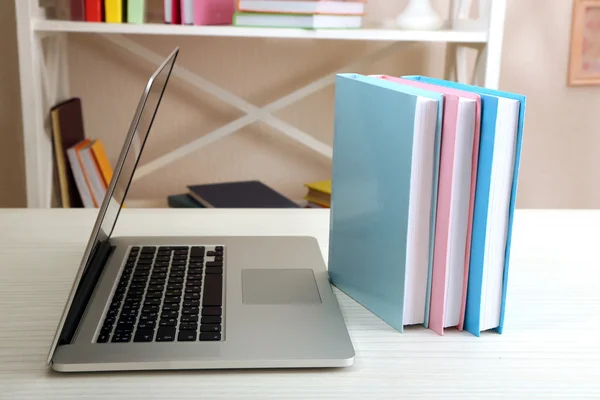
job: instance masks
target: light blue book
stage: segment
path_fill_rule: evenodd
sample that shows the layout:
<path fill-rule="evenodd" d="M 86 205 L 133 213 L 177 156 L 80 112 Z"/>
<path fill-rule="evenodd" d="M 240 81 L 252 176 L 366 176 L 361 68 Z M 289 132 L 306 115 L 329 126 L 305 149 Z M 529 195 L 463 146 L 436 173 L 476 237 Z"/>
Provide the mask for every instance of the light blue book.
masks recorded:
<path fill-rule="evenodd" d="M 336 76 L 329 262 L 329 275 L 332 283 L 401 333 L 405 325 L 428 324 L 432 258 L 442 115 L 444 98 L 441 94 L 376 78 L 353 74 L 341 74 Z"/>
<path fill-rule="evenodd" d="M 481 95 L 482 105 L 481 131 L 474 214 L 465 321 L 465 330 L 479 337 L 482 330 L 493 329 L 502 334 L 504 325 L 513 220 L 517 191 L 523 128 L 526 106 L 526 97 L 522 95 L 443 80 L 419 76 L 408 76 L 407 78 L 473 92 Z M 494 252 L 499 253 L 500 257 L 491 257 Z M 510 151 L 511 158 L 503 156 Z M 493 306 L 499 301 L 499 307 Z M 490 307 L 491 311 L 486 311 L 486 307 Z"/>

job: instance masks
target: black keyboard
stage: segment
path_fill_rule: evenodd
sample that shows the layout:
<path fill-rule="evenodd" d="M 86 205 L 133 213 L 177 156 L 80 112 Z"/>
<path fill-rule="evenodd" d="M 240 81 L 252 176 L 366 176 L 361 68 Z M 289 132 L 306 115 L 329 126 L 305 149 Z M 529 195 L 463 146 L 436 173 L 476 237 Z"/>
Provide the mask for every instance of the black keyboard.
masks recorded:
<path fill-rule="evenodd" d="M 220 341 L 222 336 L 223 306 L 223 268 L 224 246 L 166 246 L 156 247 L 130 247 L 126 263 L 97 338 L 97 343 L 160 342 Z"/>

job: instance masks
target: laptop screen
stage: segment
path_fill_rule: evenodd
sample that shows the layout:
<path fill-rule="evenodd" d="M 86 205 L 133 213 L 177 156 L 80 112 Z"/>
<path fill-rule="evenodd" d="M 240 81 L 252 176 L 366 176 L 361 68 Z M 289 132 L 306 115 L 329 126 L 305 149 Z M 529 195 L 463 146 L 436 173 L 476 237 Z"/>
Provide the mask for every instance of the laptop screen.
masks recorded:
<path fill-rule="evenodd" d="M 80 299 L 82 296 L 78 290 L 83 277 L 96 271 L 87 271 L 88 267 L 96 249 L 111 236 L 113 231 L 143 149 L 179 51 L 175 49 L 159 67 L 148 81 L 133 117 L 129 131 L 126 137 L 110 183 L 101 206 L 72 287 L 53 341 L 48 359 L 50 364 L 52 355 L 58 343 L 61 333 L 66 322 L 70 322 L 74 319 L 71 307 L 75 298 Z"/>

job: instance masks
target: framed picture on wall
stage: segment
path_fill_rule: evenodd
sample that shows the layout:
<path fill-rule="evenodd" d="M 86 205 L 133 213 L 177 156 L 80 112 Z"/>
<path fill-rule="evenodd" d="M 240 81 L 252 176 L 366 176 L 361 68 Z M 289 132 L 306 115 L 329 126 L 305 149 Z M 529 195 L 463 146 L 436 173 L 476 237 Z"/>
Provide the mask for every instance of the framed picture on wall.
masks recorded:
<path fill-rule="evenodd" d="M 600 0 L 574 0 L 573 6 L 569 60 L 568 77 L 568 83 L 570 86 L 593 85 L 600 85 Z"/>

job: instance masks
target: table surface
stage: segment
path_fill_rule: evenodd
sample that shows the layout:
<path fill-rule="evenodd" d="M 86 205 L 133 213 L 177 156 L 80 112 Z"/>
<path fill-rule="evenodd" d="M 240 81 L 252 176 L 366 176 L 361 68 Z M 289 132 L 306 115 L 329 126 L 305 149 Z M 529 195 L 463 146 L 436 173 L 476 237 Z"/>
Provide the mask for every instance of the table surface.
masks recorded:
<path fill-rule="evenodd" d="M 97 373 L 61 374 L 48 369 L 45 362 L 53 335 L 95 217 L 94 210 L 0 210 L 0 399 L 71 399 L 114 398 L 145 399 L 215 399 L 219 398 L 284 399 L 466 399 L 535 399 L 600 398 L 600 284 L 599 279 L 600 211 L 550 211 L 518 210 L 515 219 L 505 334 L 487 333 L 478 338 L 467 333 L 448 330 L 443 337 L 423 328 L 411 328 L 400 334 L 345 295 L 336 290 L 356 351 L 356 362 L 351 368 L 338 369 Z M 286 235 L 307 234 L 318 238 L 323 254 L 327 260 L 329 210 L 158 210 L 128 209 L 123 211 L 115 233 L 121 235 L 161 234 L 166 235 L 226 235 L 233 234 Z"/>

